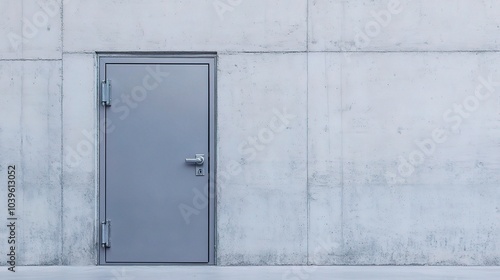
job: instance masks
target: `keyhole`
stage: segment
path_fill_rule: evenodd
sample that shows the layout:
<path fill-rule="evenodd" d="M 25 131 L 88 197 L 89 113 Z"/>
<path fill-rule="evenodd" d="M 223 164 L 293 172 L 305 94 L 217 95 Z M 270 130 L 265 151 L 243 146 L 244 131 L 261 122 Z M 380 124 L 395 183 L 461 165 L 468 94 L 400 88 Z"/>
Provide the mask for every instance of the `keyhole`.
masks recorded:
<path fill-rule="evenodd" d="M 196 175 L 199 176 L 203 176 L 204 175 L 204 171 L 203 168 L 197 168 L 196 171 Z"/>

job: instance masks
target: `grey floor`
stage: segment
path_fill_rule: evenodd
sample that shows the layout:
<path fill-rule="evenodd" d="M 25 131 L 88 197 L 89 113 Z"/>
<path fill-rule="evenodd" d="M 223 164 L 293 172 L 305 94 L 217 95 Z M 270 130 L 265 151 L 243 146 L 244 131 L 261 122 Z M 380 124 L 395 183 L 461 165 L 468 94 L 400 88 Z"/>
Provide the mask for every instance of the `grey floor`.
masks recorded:
<path fill-rule="evenodd" d="M 363 279 L 386 280 L 456 280 L 472 279 L 477 280 L 500 280 L 500 267 L 401 267 L 376 267 L 372 266 L 352 267 L 340 266 L 318 267 L 311 266 L 305 267 L 290 266 L 270 267 L 245 266 L 235 267 L 205 266 L 132 266 L 125 267 L 117 266 L 91 266 L 89 267 L 17 267 L 15 273 L 9 272 L 6 267 L 0 267 L 0 279 L 4 280 L 25 279 L 46 279 L 59 280 L 88 279 L 97 280 L 101 279 L 122 280 L 165 279 L 174 279 L 178 280 L 189 279 L 205 280 L 221 279 L 248 280 L 252 279 L 265 280 L 275 279 L 284 280 L 343 280 L 352 279 L 359 280 Z"/>

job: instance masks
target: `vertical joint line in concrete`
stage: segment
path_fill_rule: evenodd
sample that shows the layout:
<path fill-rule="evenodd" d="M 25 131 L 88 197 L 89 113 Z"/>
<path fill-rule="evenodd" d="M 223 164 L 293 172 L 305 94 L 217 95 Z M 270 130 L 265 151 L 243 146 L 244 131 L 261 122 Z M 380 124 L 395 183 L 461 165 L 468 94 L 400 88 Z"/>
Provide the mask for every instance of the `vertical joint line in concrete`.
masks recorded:
<path fill-rule="evenodd" d="M 341 229 L 340 227 L 341 233 L 341 250 L 343 250 L 344 242 L 344 153 L 343 155 L 344 147 L 344 135 L 343 131 L 344 127 L 343 118 L 344 111 L 343 96 L 343 63 L 341 58 L 340 63 L 339 75 L 340 83 L 340 139 L 341 146 L 340 157 L 340 174 L 341 196 L 340 200 L 341 206 Z"/>
<path fill-rule="evenodd" d="M 20 152 L 19 156 L 20 156 L 19 162 L 21 166 L 20 170 L 24 170 L 25 153 L 24 144 L 24 139 L 25 133 L 23 123 L 24 125 L 24 98 L 25 100 L 24 91 L 24 83 L 25 77 L 24 79 L 25 69 L 25 63 L 21 63 L 21 86 L 20 110 L 21 115 L 20 118 Z M 17 207 L 19 210 L 18 216 L 22 216 L 22 208 L 25 204 L 25 196 L 22 188 L 20 193 L 21 197 L 21 204 Z M 25 182 L 25 172 L 20 171 L 20 182 Z M 24 231 L 20 231 L 18 239 L 25 240 L 27 239 L 24 236 Z M 20 226 L 22 227 L 22 223 Z M 22 251 L 21 253 L 20 255 L 22 255 Z"/>
<path fill-rule="evenodd" d="M 64 262 L 64 198 L 64 130 L 63 132 L 64 126 L 64 62 L 63 55 L 64 51 L 63 34 L 64 25 L 63 20 L 64 5 L 64 1 L 61 1 L 60 14 L 60 24 L 61 28 L 60 39 L 61 43 L 60 47 L 61 55 L 61 80 L 60 105 L 61 121 L 60 125 L 61 137 L 61 180 L 60 185 L 61 189 L 60 191 L 61 203 L 60 230 L 61 245 L 60 250 L 60 258 L 59 262 L 62 266 Z"/>
<path fill-rule="evenodd" d="M 21 23 L 21 35 L 20 33 L 21 41 L 21 57 L 24 58 L 24 43 L 25 37 L 23 33 L 24 29 L 24 20 L 22 20 Z M 24 1 L 21 1 L 21 13 L 24 18 Z"/>
<path fill-rule="evenodd" d="M 341 208 L 340 235 L 341 244 L 340 249 L 343 255 L 344 246 L 345 242 L 344 241 L 344 186 L 344 136 L 343 131 L 344 127 L 343 118 L 344 111 L 343 102 L 343 62 L 345 57 L 343 54 L 339 60 L 340 67 L 339 71 L 340 97 L 340 143 L 341 147 L 340 156 L 340 185 L 341 189 L 340 206 Z M 341 6 L 340 27 L 340 34 L 341 42 L 344 42 L 344 34 L 345 10 L 345 5 L 343 0 L 339 2 Z M 341 53 L 345 53 L 346 50 L 343 49 L 343 46 L 341 46 Z"/>
<path fill-rule="evenodd" d="M 310 201 L 309 194 L 310 196 L 309 185 L 309 8 L 310 0 L 308 0 L 306 4 L 306 76 L 306 137 L 306 190 L 307 192 L 306 197 L 307 207 L 306 214 L 307 218 L 306 233 L 306 265 L 310 265 L 309 254 L 309 248 L 310 226 Z"/>

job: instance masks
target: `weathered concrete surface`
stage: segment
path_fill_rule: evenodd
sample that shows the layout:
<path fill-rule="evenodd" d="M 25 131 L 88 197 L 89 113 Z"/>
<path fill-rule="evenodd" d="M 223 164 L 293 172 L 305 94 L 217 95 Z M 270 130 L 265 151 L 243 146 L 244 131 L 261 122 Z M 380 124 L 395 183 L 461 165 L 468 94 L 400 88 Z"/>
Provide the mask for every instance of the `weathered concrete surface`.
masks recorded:
<path fill-rule="evenodd" d="M 476 1 L 460 0 L 447 0 L 441 1 L 425 0 L 421 1 L 399 0 L 345 0 L 341 1 L 331 0 L 309 0 L 309 50 L 316 51 L 442 51 L 498 50 L 500 41 L 500 2 L 492 0 L 480 0 Z"/>
<path fill-rule="evenodd" d="M 240 54 L 220 56 L 218 83 L 218 175 L 217 179 L 218 185 L 218 263 L 223 264 L 302 264 L 307 261 L 307 200 L 306 177 L 306 106 L 306 54 Z M 272 74 L 282 71 L 280 75 Z"/>
<path fill-rule="evenodd" d="M 20 74 L 22 71 L 22 63 L 7 62 L 3 61 L 0 64 L 0 88 L 2 89 L 0 97 L 0 116 L 5 120 L 0 127 L 0 156 L 0 166 L 1 174 L 7 178 L 8 165 L 16 165 L 19 169 L 22 160 L 21 145 L 22 133 L 21 124 L 22 92 L 21 94 L 22 78 Z M 0 199 L 0 206 L 3 211 L 2 218 L 7 219 L 7 211 L 8 206 L 7 197 L 7 186 L 0 188 L 0 194 L 3 199 Z M 9 230 L 5 225 L 0 228 L 0 236 L 6 238 L 10 235 Z M 5 256 L 7 255 L 8 246 L 2 246 L 0 249 L 0 255 Z M 6 258 L 1 258 L 0 264 L 5 265 L 7 260 Z M 18 197 L 21 193 L 21 189 L 17 189 Z M 18 177 L 16 181 L 19 183 L 21 177 Z"/>
<path fill-rule="evenodd" d="M 342 242 L 342 169 L 341 84 L 341 64 L 337 55 L 322 53 L 311 53 L 308 57 L 308 153 L 307 158 L 308 180 L 308 200 L 309 204 L 308 213 L 308 248 L 309 264 L 320 264 L 340 262 L 339 256 Z"/>
<path fill-rule="evenodd" d="M 497 54 L 479 53 L 461 54 L 411 53 L 373 54 L 361 53 L 346 57 L 342 54 L 312 54 L 309 59 L 310 77 L 329 73 L 325 82 L 317 78 L 309 79 L 310 89 L 326 85 L 324 91 L 309 92 L 309 105 L 318 104 L 318 110 L 309 110 L 309 176 L 310 194 L 316 194 L 319 188 L 333 197 L 318 205 L 311 200 L 309 234 L 323 240 L 338 240 L 338 233 L 333 229 L 314 232 L 313 228 L 324 227 L 341 219 L 342 239 L 342 245 L 335 249 L 321 250 L 323 259 L 319 264 L 422 264 L 499 265 L 498 244 L 500 237 L 500 200 L 498 162 L 496 155 L 500 154 L 498 136 L 492 129 L 500 126 L 499 112 L 500 74 L 497 66 L 500 58 Z M 324 220 L 318 219 L 313 213 L 329 207 L 331 202 L 336 200 L 334 189 L 338 188 L 335 171 L 337 164 L 328 160 L 318 161 L 323 158 L 341 159 L 342 211 L 330 210 Z M 441 144 L 430 140 L 436 128 L 443 128 L 450 135 Z M 458 113 L 450 113 L 455 104 L 464 104 L 466 116 L 462 118 Z M 483 82 L 491 75 L 493 82 L 490 89 Z M 338 135 L 339 119 L 341 119 L 342 136 L 340 142 Z M 474 97 L 474 93 L 488 96 L 482 99 Z M 387 176 L 388 172 L 398 177 Z"/>
<path fill-rule="evenodd" d="M 489 91 L 481 81 L 491 75 L 495 83 L 500 80 L 498 64 L 500 57 L 496 54 L 400 54 L 356 55 L 343 68 L 343 113 L 344 211 L 344 250 L 346 263 L 403 264 L 425 264 L 496 265 L 500 264 L 498 245 L 500 238 L 499 210 L 500 202 L 498 160 L 493 155 L 500 154 L 497 135 L 491 129 L 500 125 L 498 100 L 500 91 L 498 84 Z M 449 132 L 443 143 L 433 140 L 429 142 L 434 130 L 439 128 Z M 455 108 L 455 104 L 462 104 L 466 108 L 463 117 L 456 113 L 446 114 Z M 400 155 L 414 165 L 414 171 L 401 171 L 404 167 Z M 393 172 L 404 179 L 387 180 L 387 172 Z M 478 86 L 482 86 L 479 93 L 490 95 L 482 100 L 473 96 L 478 94 Z M 432 144 L 434 151 L 427 146 L 422 149 L 422 140 Z"/>
<path fill-rule="evenodd" d="M 64 113 L 63 126 L 63 205 L 62 209 L 63 233 L 63 248 L 62 261 L 64 265 L 91 265 L 97 262 L 96 252 L 97 240 L 95 240 L 96 232 L 96 209 L 97 205 L 96 194 L 96 140 L 97 107 L 96 96 L 96 68 L 94 55 L 74 54 L 65 54 L 63 58 L 64 62 L 64 81 L 63 85 L 64 91 L 63 109 Z"/>
<path fill-rule="evenodd" d="M 307 2 L 300 0 L 285 0 L 219 1 L 207 0 L 171 1 L 167 0 L 151 1 L 147 0 L 118 2 L 94 0 L 73 0 L 64 2 L 64 43 L 65 51 L 75 52 L 112 51 L 269 51 L 293 51 L 306 49 L 306 32 Z"/>
<path fill-rule="evenodd" d="M 60 59 L 62 47 L 61 36 L 61 0 L 21 0 L 17 1 L 5 0 L 0 0 L 0 9 L 1 13 L 0 22 L 0 59 Z"/>
<path fill-rule="evenodd" d="M 5 222 L 7 217 L 7 166 L 16 164 L 16 191 L 17 241 L 16 246 L 19 263 L 30 265 L 55 265 L 60 264 L 61 241 L 61 221 L 60 217 L 61 209 L 61 62 L 56 61 L 34 62 L 0 61 L 0 83 L 2 88 L 0 117 L 2 121 L 0 150 L 1 158 L 1 173 L 3 177 L 4 187 L 0 188 L 1 204 Z M 0 235 L 5 241 L 5 246 L 0 247 L 0 255 L 6 256 L 8 231 L 6 226 L 1 226 Z M 3 265 L 6 261 L 6 257 L 0 260 Z"/>

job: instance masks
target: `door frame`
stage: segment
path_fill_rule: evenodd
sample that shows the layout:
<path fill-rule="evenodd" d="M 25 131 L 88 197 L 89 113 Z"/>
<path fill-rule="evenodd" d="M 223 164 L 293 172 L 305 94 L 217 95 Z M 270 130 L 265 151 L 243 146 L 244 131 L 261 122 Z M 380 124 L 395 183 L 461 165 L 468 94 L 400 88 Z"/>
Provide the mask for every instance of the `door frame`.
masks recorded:
<path fill-rule="evenodd" d="M 216 149 L 217 130 L 216 107 L 217 101 L 216 97 L 217 81 L 217 53 L 211 52 L 209 53 L 96 53 L 97 77 L 96 97 L 95 97 L 97 109 L 97 122 L 96 169 L 97 205 L 95 232 L 96 230 L 96 245 L 97 265 L 216 265 L 216 249 L 217 245 L 216 240 L 216 169 L 217 156 Z M 174 63 L 178 64 L 189 63 L 206 63 L 209 68 L 209 98 L 208 102 L 209 120 L 209 157 L 208 155 L 209 164 L 207 172 L 209 185 L 209 197 L 208 201 L 209 205 L 209 243 L 209 263 L 106 263 L 103 256 L 105 256 L 105 250 L 101 245 L 101 221 L 104 221 L 106 216 L 105 209 L 105 161 L 104 157 L 105 153 L 105 124 L 100 118 L 105 115 L 105 107 L 100 104 L 101 94 L 101 83 L 105 78 L 105 67 L 107 63 L 130 64 L 165 64 Z M 112 244 L 112 232 L 110 240 Z"/>

